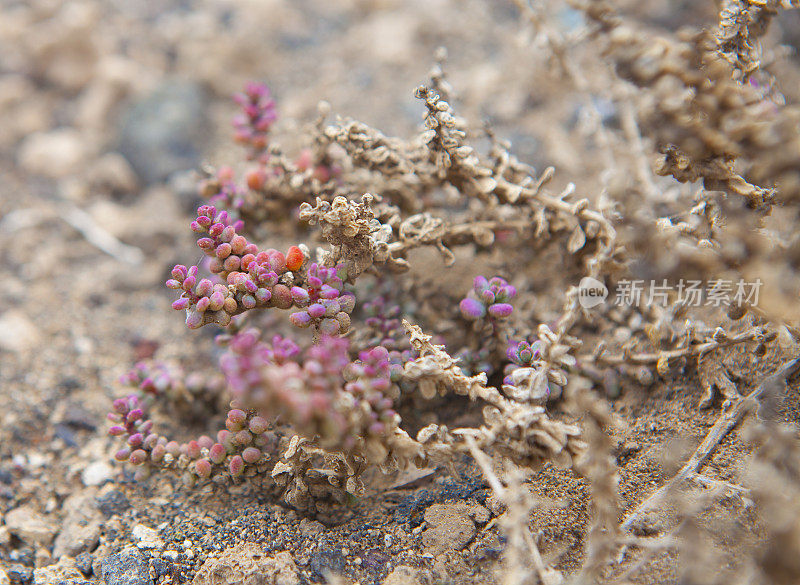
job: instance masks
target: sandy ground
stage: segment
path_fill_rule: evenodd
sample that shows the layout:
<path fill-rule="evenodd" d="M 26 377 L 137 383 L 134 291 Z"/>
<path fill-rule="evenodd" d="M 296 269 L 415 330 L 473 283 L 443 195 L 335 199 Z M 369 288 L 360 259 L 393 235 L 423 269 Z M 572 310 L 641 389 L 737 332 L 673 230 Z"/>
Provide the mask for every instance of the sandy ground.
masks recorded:
<path fill-rule="evenodd" d="M 495 520 L 502 511 L 478 473 L 467 460 L 456 462 L 456 476 L 446 469 L 376 481 L 365 497 L 320 519 L 303 518 L 257 484 L 192 490 L 166 475 L 137 484 L 113 459 L 105 419 L 111 400 L 122 392 L 116 379 L 142 357 L 183 360 L 200 369 L 213 369 L 212 331 L 190 332 L 169 306 L 173 296 L 162 285 L 173 265 L 195 254 L 187 222 L 196 201 L 191 172 L 178 172 L 166 180 L 148 178 L 117 152 L 134 107 L 172 80 L 189 80 L 202 108 L 195 129 L 183 138 L 191 148 L 188 169 L 208 159 L 221 164 L 238 156 L 228 143 L 228 120 L 235 109 L 227 97 L 247 79 L 265 79 L 275 92 L 281 117 L 276 133 L 291 146 L 297 128 L 314 120 L 317 101 L 327 99 L 334 111 L 404 136 L 416 128 L 422 112 L 411 91 L 424 80 L 437 46 L 448 46 L 450 79 L 460 95 L 462 115 L 491 118 L 498 133 L 511 139 L 519 156 L 535 165 L 554 164 L 564 176 L 587 186 L 603 162 L 576 155 L 582 140 L 567 125 L 575 104 L 567 98 L 546 109 L 533 106 L 554 92 L 536 84 L 543 65 L 527 66 L 534 59 L 515 10 L 504 2 L 392 1 L 204 2 L 197 8 L 163 0 L 133 7 L 123 2 L 23 2 L 0 1 L 0 509 L 0 563 L 12 583 L 47 583 L 100 583 L 103 559 L 114 558 L 107 574 L 139 573 L 140 580 L 107 583 L 221 583 L 206 562 L 225 558 L 246 572 L 260 566 L 267 583 L 320 582 L 337 573 L 348 583 L 421 583 L 489 583 L 495 578 L 504 543 Z M 625 425 L 614 432 L 623 510 L 631 509 L 674 473 L 677 464 L 700 442 L 720 414 L 720 404 L 702 412 L 696 408 L 701 391 L 695 379 L 644 388 L 627 387 L 612 406 Z M 571 472 L 545 467 L 526 485 L 540 502 L 529 523 L 545 558 L 565 573 L 580 567 L 588 513 L 586 483 Z M 749 452 L 738 431 L 726 438 L 703 470 L 708 477 L 735 483 Z M 757 540 L 760 526 L 742 498 L 728 497 L 709 510 L 704 522 L 738 521 L 752 540 Z M 637 583 L 664 583 L 676 580 L 675 557 L 661 552 L 645 570 L 629 577 Z M 781 360 L 771 353 L 760 359 L 744 355 L 739 359 L 742 394 Z M 735 569 L 739 545 L 720 538 L 716 545 Z M 92 225 L 124 245 L 118 248 L 93 239 Z M 194 421 L 175 432 L 189 434 L 219 421 Z M 796 422 L 799 409 L 793 397 L 784 407 L 784 419 Z M 557 130 L 541 131 L 544 119 Z"/>

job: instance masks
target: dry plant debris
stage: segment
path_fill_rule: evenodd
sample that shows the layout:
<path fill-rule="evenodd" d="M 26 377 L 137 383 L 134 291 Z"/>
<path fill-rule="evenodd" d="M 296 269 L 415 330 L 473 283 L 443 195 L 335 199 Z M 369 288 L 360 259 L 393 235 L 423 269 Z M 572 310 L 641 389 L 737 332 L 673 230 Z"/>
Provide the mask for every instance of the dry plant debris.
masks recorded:
<path fill-rule="evenodd" d="M 136 190 L 137 172 L 112 155 L 82 171 L 77 137 L 91 134 L 100 153 L 104 119 L 27 141 L 18 158 L 27 173 L 64 178 L 54 204 L 14 208 L 0 220 L 10 260 L 27 281 L 12 280 L 10 307 L 25 300 L 33 273 L 50 273 L 46 253 L 31 260 L 28 232 L 66 223 L 80 244 L 126 267 L 118 289 L 142 289 L 146 270 L 164 275 L 173 307 L 188 328 L 180 343 L 136 342 L 137 364 L 119 379 L 126 391 L 110 403 L 108 437 L 93 438 L 94 453 L 113 447 L 114 468 L 100 456 L 69 471 L 69 480 L 88 489 L 75 495 L 62 486 L 45 501 L 37 498 L 26 475 L 56 462 L 12 453 L 0 479 L 18 490 L 0 510 L 0 575 L 9 582 L 208 583 L 583 583 L 795 583 L 800 579 L 800 463 L 797 427 L 800 266 L 796 225 L 800 208 L 800 95 L 789 86 L 799 67 L 775 36 L 794 0 L 725 0 L 693 17 L 696 27 L 674 31 L 648 2 L 637 8 L 613 0 L 509 3 L 519 55 L 533 77 L 492 72 L 483 97 L 525 131 L 542 122 L 545 147 L 529 165 L 502 136 L 515 130 L 477 117 L 445 50 L 437 50 L 427 81 L 410 92 L 423 124 L 402 137 L 335 111 L 326 101 L 302 112 L 287 95 L 251 81 L 235 97 L 234 138 L 243 151 L 214 153 L 233 165 L 202 164 L 189 230 L 198 248 L 189 252 L 172 228 L 158 227 L 166 191 L 153 192 L 149 207 L 123 230 L 84 210 L 92 189 Z M 21 47 L 18 67 L 67 94 L 82 90 L 50 64 L 54 52 L 77 64 L 111 46 L 82 38 L 100 21 L 90 3 L 71 14 L 72 32 L 44 43 L 54 6 L 14 9 L 18 21 L 35 27 L 32 41 L 0 25 L 0 41 Z M 0 335 L 0 351 L 23 355 L 41 342 L 24 314 L 3 310 L 0 323 L 25 335 Z M 76 108 L 86 117 L 91 104 L 109 105 L 131 88 L 107 71 Z M 16 95 L 28 87 L 24 77 L 0 81 L 0 112 L 24 110 Z M 56 428 L 65 446 L 68 426 L 98 427 L 62 406 Z M 103 306 L 76 278 L 69 293 Z M 194 503 L 214 514 L 185 516 Z M 513 40 L 493 37 L 492 44 L 509 51 Z M 195 52 L 175 52 L 177 62 L 192 62 Z M 14 442 L 33 437 L 22 423 Z M 57 279 L 47 276 L 46 294 L 52 298 Z M 207 71 L 206 80 L 220 78 L 223 66 Z M 206 22 L 209 39 L 224 30 Z M 572 120 L 558 121 L 569 101 Z M 379 14 L 371 1 L 352 3 Z M 113 276 L 88 279 L 98 288 Z"/>

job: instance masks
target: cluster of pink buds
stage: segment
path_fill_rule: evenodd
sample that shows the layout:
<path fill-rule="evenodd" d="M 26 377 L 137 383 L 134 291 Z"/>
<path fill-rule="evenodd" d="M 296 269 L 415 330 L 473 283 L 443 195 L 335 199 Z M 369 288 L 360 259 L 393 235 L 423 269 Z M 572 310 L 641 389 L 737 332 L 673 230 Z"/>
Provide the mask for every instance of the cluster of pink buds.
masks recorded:
<path fill-rule="evenodd" d="M 286 254 L 274 249 L 261 250 L 236 231 L 241 228 L 240 222 L 232 223 L 226 211 L 218 211 L 214 206 L 204 205 L 199 208 L 196 220 L 191 223 L 192 230 L 201 235 L 196 243 L 210 259 L 209 270 L 221 277 L 222 283 L 205 278 L 198 279 L 199 267 L 175 266 L 166 284 L 170 288 L 182 291 L 181 297 L 172 304 L 174 309 L 187 311 L 186 325 L 193 329 L 209 323 L 227 326 L 233 316 L 257 307 L 297 308 L 302 310 L 292 315 L 291 320 L 298 327 L 313 326 L 322 333 L 333 334 L 347 331 L 355 301 L 353 294 L 343 293 L 344 266 L 326 268 L 313 263 L 302 270 L 307 260 L 299 247 L 293 245 Z"/>
<path fill-rule="evenodd" d="M 390 303 L 385 296 L 380 295 L 362 305 L 366 318 L 364 322 L 375 334 L 372 338 L 376 345 L 380 345 L 389 349 L 397 349 L 409 347 L 407 339 L 401 320 L 401 309 L 399 305 Z"/>
<path fill-rule="evenodd" d="M 142 465 L 147 462 L 158 464 L 162 461 L 166 452 L 167 440 L 152 432 L 153 422 L 145 416 L 145 410 L 136 395 L 132 395 L 115 400 L 113 404 L 113 412 L 108 415 L 109 420 L 115 423 L 108 431 L 113 436 L 126 436 L 126 445 L 116 452 L 115 458 L 120 461 L 129 461 L 135 465 Z"/>
<path fill-rule="evenodd" d="M 342 369 L 349 363 L 348 350 L 349 343 L 346 339 L 326 336 L 307 350 L 303 356 L 302 365 L 295 360 L 301 357 L 295 346 L 286 344 L 282 338 L 276 337 L 271 344 L 259 341 L 257 330 L 248 330 L 236 335 L 229 345 L 229 352 L 221 358 L 220 364 L 236 400 L 247 407 L 259 412 L 269 413 L 291 423 L 296 430 L 305 436 L 340 437 L 345 431 L 345 419 L 334 410 L 334 401 L 337 389 L 342 387 Z"/>
<path fill-rule="evenodd" d="M 291 292 L 293 304 L 304 310 L 293 313 L 290 317 L 291 322 L 297 327 L 304 328 L 314 325 L 322 334 L 332 335 L 349 330 L 350 323 L 350 315 L 355 305 L 355 297 L 351 294 L 343 292 L 345 273 L 345 267 L 341 264 L 333 268 L 324 267 L 312 262 L 306 270 L 304 287 L 296 286 L 292 287 Z"/>
<path fill-rule="evenodd" d="M 168 439 L 153 432 L 153 421 L 148 418 L 146 405 L 135 394 L 114 401 L 113 412 L 107 416 L 114 424 L 109 430 L 110 435 L 125 438 L 125 445 L 116 452 L 115 458 L 120 461 L 127 461 L 138 468 L 137 476 L 141 478 L 156 468 L 175 468 L 183 471 L 188 482 L 220 475 L 234 477 L 241 476 L 248 467 L 256 467 L 266 461 L 277 446 L 277 438 L 269 429 L 269 421 L 251 411 L 243 411 L 233 402 L 226 419 L 226 428 L 217 432 L 215 440 L 206 435 L 182 444 Z"/>
<path fill-rule="evenodd" d="M 268 134 L 272 125 L 277 118 L 276 107 L 269 90 L 265 84 L 251 82 L 246 85 L 244 91 L 234 96 L 234 100 L 239 104 L 242 110 L 234 119 L 235 140 L 250 147 L 250 156 L 253 160 L 263 154 L 268 144 Z"/>
<path fill-rule="evenodd" d="M 306 148 L 301 151 L 294 162 L 297 169 L 300 173 L 312 170 L 312 176 L 321 183 L 326 183 L 332 179 L 338 178 L 341 174 L 342 170 L 341 166 L 334 164 L 329 165 L 325 164 L 315 164 L 313 160 L 313 155 L 311 149 Z"/>
<path fill-rule="evenodd" d="M 211 204 L 233 210 L 239 210 L 244 204 L 244 197 L 245 191 L 237 185 L 233 168 L 229 166 L 222 166 L 216 171 L 216 175 L 210 177 L 201 182 L 200 191 L 203 196 L 208 199 Z"/>
<path fill-rule="evenodd" d="M 526 340 L 518 341 L 510 341 L 507 348 L 506 356 L 511 363 L 507 364 L 504 369 L 504 384 L 510 386 L 517 385 L 513 376 L 519 376 L 522 368 L 529 369 L 533 366 L 535 361 L 540 358 L 542 342 L 538 339 L 532 342 Z M 515 374 L 516 370 L 520 370 Z"/>
<path fill-rule="evenodd" d="M 462 314 L 467 320 L 478 320 L 484 318 L 487 314 L 493 319 L 503 319 L 509 317 L 513 311 L 513 307 L 509 302 L 516 294 L 516 289 L 501 277 L 494 277 L 487 280 L 484 276 L 479 276 L 474 279 L 473 286 L 468 296 L 460 302 L 459 307 Z"/>
<path fill-rule="evenodd" d="M 507 351 L 507 356 L 510 361 L 520 367 L 530 367 L 535 359 L 539 358 L 541 351 L 541 341 L 537 340 L 532 343 L 524 340 L 517 342 L 511 341 L 508 346 Z"/>
<path fill-rule="evenodd" d="M 223 382 L 222 378 L 203 375 L 198 372 L 186 373 L 180 368 L 157 361 L 148 360 L 139 362 L 128 372 L 120 377 L 120 383 L 135 390 L 135 394 L 145 407 L 154 399 L 165 397 L 171 400 L 184 400 L 194 398 L 203 395 L 216 395 L 222 388 Z"/>
<path fill-rule="evenodd" d="M 377 347 L 360 352 L 358 361 L 353 362 L 345 369 L 344 376 L 348 381 L 344 390 L 354 398 L 362 414 L 361 421 L 362 429 L 353 429 L 353 436 L 384 435 L 398 419 L 397 414 L 393 409 L 394 398 L 399 394 L 398 390 L 391 382 L 391 366 L 388 351 L 382 347 Z"/>
<path fill-rule="evenodd" d="M 229 344 L 229 352 L 221 358 L 221 366 L 237 402 L 255 411 L 279 416 L 303 436 L 317 437 L 326 448 L 349 449 L 354 447 L 359 437 L 383 435 L 398 420 L 392 405 L 400 390 L 390 381 L 391 367 L 388 350 L 378 347 L 360 353 L 359 360 L 351 362 L 349 355 L 349 341 L 345 338 L 324 336 L 301 355 L 295 344 L 279 336 L 274 337 L 271 344 L 259 341 L 257 330 L 247 330 L 234 336 Z"/>

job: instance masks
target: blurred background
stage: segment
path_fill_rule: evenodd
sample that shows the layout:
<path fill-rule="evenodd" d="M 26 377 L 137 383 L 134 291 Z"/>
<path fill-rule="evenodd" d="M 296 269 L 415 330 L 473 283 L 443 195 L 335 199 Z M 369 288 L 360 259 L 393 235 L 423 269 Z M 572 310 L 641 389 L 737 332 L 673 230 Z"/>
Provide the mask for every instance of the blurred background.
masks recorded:
<path fill-rule="evenodd" d="M 230 121 L 237 109 L 229 97 L 251 79 L 266 82 L 274 94 L 280 118 L 272 134 L 288 151 L 302 146 L 302 128 L 315 122 L 319 100 L 329 101 L 333 114 L 359 119 L 391 135 L 410 136 L 421 122 L 423 109 L 412 90 L 425 81 L 439 46 L 448 48 L 447 74 L 457 96 L 457 111 L 477 127 L 490 120 L 497 135 L 512 142 L 516 156 L 539 169 L 552 164 L 558 169 L 556 185 L 574 180 L 580 192 L 594 193 L 607 162 L 586 115 L 586 100 L 561 75 L 544 48 L 548 41 L 532 31 L 511 0 L 152 0 L 131 2 L 120 0 L 0 0 L 0 512 L 36 493 L 45 508 L 55 509 L 76 485 L 97 486 L 111 476 L 103 420 L 118 377 L 135 361 L 159 353 L 162 359 L 191 356 L 198 335 L 211 337 L 214 332 L 189 333 L 169 307 L 172 295 L 162 286 L 171 266 L 197 253 L 187 223 L 197 201 L 197 171 L 206 161 L 218 165 L 241 161 L 241 150 L 231 143 Z M 620 2 L 626 12 L 646 18 L 649 25 L 673 30 L 686 25 L 713 24 L 717 13 L 715 2 Z M 552 2 L 550 21 L 569 43 L 581 39 L 582 17 L 565 5 Z M 796 11 L 772 27 L 767 43 L 800 47 L 800 23 Z M 597 92 L 590 99 L 609 127 L 619 126 L 614 105 Z"/>

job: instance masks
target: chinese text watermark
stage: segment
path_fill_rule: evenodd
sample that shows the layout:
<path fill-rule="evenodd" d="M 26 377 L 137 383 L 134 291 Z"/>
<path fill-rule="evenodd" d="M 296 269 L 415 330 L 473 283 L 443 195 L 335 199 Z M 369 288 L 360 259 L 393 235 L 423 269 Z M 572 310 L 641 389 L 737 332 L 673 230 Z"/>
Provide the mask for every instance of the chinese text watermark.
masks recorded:
<path fill-rule="evenodd" d="M 762 282 L 759 278 L 754 281 L 714 279 L 707 281 L 687 279 L 682 279 L 670 284 L 665 278 L 660 281 L 654 280 L 619 280 L 611 300 L 615 306 L 660 305 L 666 307 L 671 300 L 689 306 L 696 306 L 726 307 L 730 305 L 743 306 L 741 305 L 757 306 Z M 602 304 L 610 294 L 608 288 L 597 279 L 586 277 L 581 280 L 578 289 L 580 306 L 588 309 Z"/>

